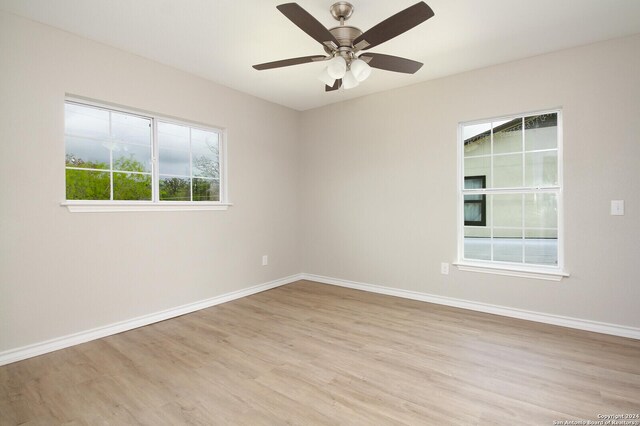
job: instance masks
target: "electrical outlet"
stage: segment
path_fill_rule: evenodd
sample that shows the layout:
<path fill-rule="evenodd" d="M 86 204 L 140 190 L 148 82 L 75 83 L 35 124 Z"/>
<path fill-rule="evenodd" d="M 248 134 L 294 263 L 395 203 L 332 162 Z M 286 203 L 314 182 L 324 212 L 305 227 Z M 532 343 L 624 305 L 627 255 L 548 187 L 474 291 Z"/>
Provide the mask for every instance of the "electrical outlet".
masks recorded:
<path fill-rule="evenodd" d="M 441 274 L 446 275 L 450 274 L 449 273 L 449 263 L 443 262 L 441 264 Z"/>
<path fill-rule="evenodd" d="M 262 258 L 262 266 L 267 266 L 268 264 L 268 255 L 263 255 Z"/>

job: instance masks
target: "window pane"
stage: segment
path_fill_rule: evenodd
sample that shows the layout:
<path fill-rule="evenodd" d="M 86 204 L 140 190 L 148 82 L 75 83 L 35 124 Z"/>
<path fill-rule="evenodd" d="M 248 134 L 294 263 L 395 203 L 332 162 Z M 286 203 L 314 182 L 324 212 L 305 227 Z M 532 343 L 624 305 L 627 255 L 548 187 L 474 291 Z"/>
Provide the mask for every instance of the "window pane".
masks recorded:
<path fill-rule="evenodd" d="M 495 261 L 521 263 L 523 259 L 523 247 L 522 228 L 514 228 L 512 229 L 494 229 L 493 248 L 493 260 Z"/>
<path fill-rule="evenodd" d="M 112 112 L 112 137 L 117 141 L 132 144 L 136 144 L 149 147 L 151 143 L 151 121 L 134 115 Z"/>
<path fill-rule="evenodd" d="M 482 124 L 469 125 L 463 127 L 464 152 L 464 156 L 467 157 L 482 155 L 489 155 L 491 152 L 491 142 L 490 133 L 491 123 L 484 123 Z"/>
<path fill-rule="evenodd" d="M 486 178 L 486 186 L 490 187 L 491 178 L 490 174 L 491 170 L 491 157 L 480 157 L 476 158 L 464 158 L 464 177 L 485 176 Z M 467 185 L 467 179 L 465 179 L 465 185 Z"/>
<path fill-rule="evenodd" d="M 190 148 L 190 140 L 189 142 L 190 134 L 189 127 L 167 123 L 162 122 L 158 122 L 158 142 L 161 148 L 167 148 L 184 150 L 188 151 Z"/>
<path fill-rule="evenodd" d="M 557 148 L 557 113 L 545 114 L 525 118 L 525 149 L 528 151 L 534 150 L 551 149 Z"/>
<path fill-rule="evenodd" d="M 114 162 L 113 169 L 116 170 L 128 171 L 147 172 L 151 172 L 151 150 L 150 146 L 146 146 L 119 143 L 114 144 L 113 153 L 113 158 Z"/>
<path fill-rule="evenodd" d="M 120 173 L 114 172 L 113 176 L 114 188 L 114 200 L 151 200 L 151 175 L 147 174 Z"/>
<path fill-rule="evenodd" d="M 525 185 L 535 187 L 545 187 L 558 185 L 558 176 L 557 151 L 552 151 L 529 153 L 525 153 Z"/>
<path fill-rule="evenodd" d="M 520 227 L 514 227 L 512 228 L 494 228 L 493 233 L 494 238 L 517 239 L 523 239 L 523 229 Z"/>
<path fill-rule="evenodd" d="M 163 149 L 161 146 L 160 150 L 159 161 L 159 172 L 162 174 L 167 174 L 185 176 L 190 176 L 190 159 L 189 152 L 171 149 Z"/>
<path fill-rule="evenodd" d="M 525 263 L 533 264 L 550 265 L 554 266 L 558 264 L 558 249 L 557 230 L 546 230 L 542 231 L 538 230 L 527 230 L 525 234 Z"/>
<path fill-rule="evenodd" d="M 486 155 L 490 155 L 491 151 L 491 143 L 490 137 L 485 137 L 481 138 L 470 139 L 467 143 L 465 140 L 464 152 L 464 156 L 467 158 L 477 156 Z"/>
<path fill-rule="evenodd" d="M 523 195 L 519 194 L 507 194 L 503 195 L 497 195 L 489 196 L 492 201 L 489 205 L 493 215 L 493 225 L 496 227 L 522 227 L 522 205 Z"/>
<path fill-rule="evenodd" d="M 89 168 L 104 169 L 109 169 L 110 165 L 109 147 L 103 142 L 90 139 L 67 136 L 65 138 L 65 165 L 71 167 Z"/>
<path fill-rule="evenodd" d="M 493 150 L 493 154 L 522 152 L 522 118 L 518 118 L 507 122 L 494 123 Z"/>
<path fill-rule="evenodd" d="M 556 194 L 543 193 L 537 194 L 527 194 L 525 197 L 525 228 L 545 228 L 556 229 L 558 225 L 557 196 Z"/>
<path fill-rule="evenodd" d="M 481 222 L 483 218 L 482 213 L 482 204 L 479 202 L 472 202 L 474 203 L 467 202 L 467 196 L 465 196 L 464 213 L 464 218 L 465 222 Z"/>
<path fill-rule="evenodd" d="M 493 243 L 493 253 L 494 255 L 493 260 L 495 261 L 517 263 L 522 263 L 523 244 L 523 240 L 521 239 L 494 238 Z"/>
<path fill-rule="evenodd" d="M 523 183 L 522 162 L 522 154 L 511 154 L 513 155 L 494 156 L 494 175 L 493 188 L 506 188 L 521 187 Z"/>
<path fill-rule="evenodd" d="M 465 177 L 464 182 L 464 189 L 481 189 L 486 187 L 485 180 L 485 176 L 468 176 L 470 177 Z"/>
<path fill-rule="evenodd" d="M 110 174 L 107 172 L 103 172 L 87 170 L 74 170 L 66 169 L 66 200 L 110 200 Z"/>
<path fill-rule="evenodd" d="M 158 122 L 159 169 L 159 174 L 167 174 L 185 176 L 191 176 L 190 163 L 190 129 L 184 126 L 161 122 Z"/>
<path fill-rule="evenodd" d="M 486 137 L 490 135 L 491 123 L 482 123 L 478 124 L 474 124 L 468 125 L 463 126 L 463 140 L 467 141 L 470 139 Z"/>
<path fill-rule="evenodd" d="M 161 201 L 191 201 L 190 182 L 190 178 L 184 178 L 160 176 L 159 188 L 160 192 L 159 197 Z"/>
<path fill-rule="evenodd" d="M 490 229 L 483 227 L 470 227 L 464 226 L 464 256 L 466 259 L 481 260 L 491 260 L 491 248 Z"/>
<path fill-rule="evenodd" d="M 65 103 L 65 133 L 69 135 L 90 137 L 103 139 L 109 137 L 109 112 L 105 110 L 86 106 L 69 103 Z"/>
<path fill-rule="evenodd" d="M 192 139 L 191 144 L 193 168 L 193 175 L 198 176 L 215 178 L 219 178 L 219 146 L 218 133 L 205 131 L 196 129 L 192 129 Z"/>
<path fill-rule="evenodd" d="M 480 194 L 476 195 L 465 195 L 464 198 L 465 202 L 470 201 L 482 201 L 484 196 L 483 194 Z"/>
<path fill-rule="evenodd" d="M 219 182 L 214 180 L 195 178 L 193 178 L 193 201 L 219 201 L 219 191 Z"/>

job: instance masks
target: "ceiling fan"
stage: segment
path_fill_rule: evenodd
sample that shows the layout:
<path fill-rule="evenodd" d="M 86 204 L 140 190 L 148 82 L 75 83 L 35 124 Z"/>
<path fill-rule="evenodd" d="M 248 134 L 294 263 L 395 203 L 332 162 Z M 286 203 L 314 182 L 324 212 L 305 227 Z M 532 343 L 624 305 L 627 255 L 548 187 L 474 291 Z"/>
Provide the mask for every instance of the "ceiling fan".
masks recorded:
<path fill-rule="evenodd" d="M 352 16 L 354 9 L 353 5 L 345 1 L 339 1 L 330 7 L 331 15 L 341 24 L 331 29 L 326 28 L 310 14 L 295 2 L 278 5 L 277 9 L 296 25 L 323 46 L 326 54 L 293 58 L 254 65 L 255 70 L 265 70 L 313 62 L 328 61 L 327 66 L 318 78 L 325 83 L 325 91 L 333 91 L 342 87 L 349 89 L 356 86 L 370 75 L 371 67 L 388 71 L 412 74 L 418 71 L 423 64 L 419 62 L 395 56 L 368 52 L 360 53 L 383 43 L 407 31 L 434 16 L 432 9 L 424 2 L 417 3 L 390 17 L 364 32 L 355 27 L 343 24 Z"/>

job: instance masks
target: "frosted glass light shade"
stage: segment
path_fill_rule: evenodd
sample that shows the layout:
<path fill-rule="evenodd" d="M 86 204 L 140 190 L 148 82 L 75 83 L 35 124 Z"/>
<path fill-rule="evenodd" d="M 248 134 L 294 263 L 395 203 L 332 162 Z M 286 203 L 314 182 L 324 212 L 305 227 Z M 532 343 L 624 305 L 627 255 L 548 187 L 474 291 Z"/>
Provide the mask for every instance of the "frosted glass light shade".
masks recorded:
<path fill-rule="evenodd" d="M 341 56 L 336 56 L 328 62 L 327 71 L 328 69 L 328 75 L 334 79 L 338 79 L 343 78 L 346 72 L 347 67 L 346 60 Z"/>
<path fill-rule="evenodd" d="M 358 86 L 359 82 L 358 81 L 351 70 L 350 70 L 345 73 L 345 74 L 342 80 L 342 82 L 344 89 L 350 89 L 355 87 Z"/>
<path fill-rule="evenodd" d="M 335 83 L 336 79 L 330 76 L 328 71 L 328 67 L 325 67 L 323 71 L 317 78 L 328 86 L 332 87 Z"/>
<path fill-rule="evenodd" d="M 365 80 L 370 76 L 371 72 L 371 67 L 364 61 L 360 59 L 355 59 L 351 64 L 350 69 L 357 81 L 361 82 Z"/>

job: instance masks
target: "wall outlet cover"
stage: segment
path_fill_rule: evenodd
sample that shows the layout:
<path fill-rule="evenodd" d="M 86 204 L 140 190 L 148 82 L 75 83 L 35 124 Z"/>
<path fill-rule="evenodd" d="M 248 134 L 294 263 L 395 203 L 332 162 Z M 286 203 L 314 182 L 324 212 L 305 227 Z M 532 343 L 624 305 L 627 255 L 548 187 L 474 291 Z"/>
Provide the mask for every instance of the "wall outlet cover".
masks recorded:
<path fill-rule="evenodd" d="M 612 200 L 611 203 L 611 215 L 624 215 L 624 200 Z"/>
<path fill-rule="evenodd" d="M 441 264 L 441 274 L 446 275 L 450 274 L 449 273 L 449 263 L 443 262 Z"/>

